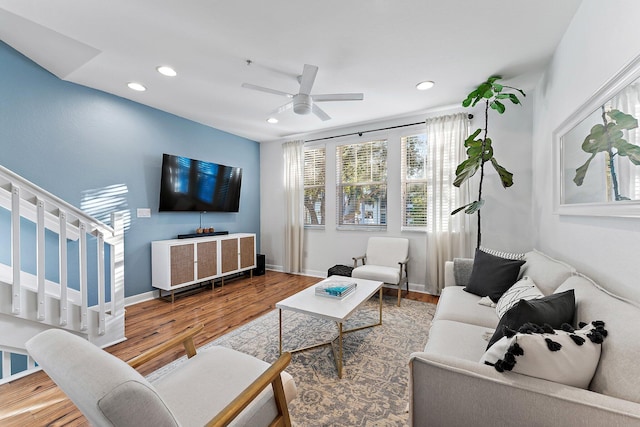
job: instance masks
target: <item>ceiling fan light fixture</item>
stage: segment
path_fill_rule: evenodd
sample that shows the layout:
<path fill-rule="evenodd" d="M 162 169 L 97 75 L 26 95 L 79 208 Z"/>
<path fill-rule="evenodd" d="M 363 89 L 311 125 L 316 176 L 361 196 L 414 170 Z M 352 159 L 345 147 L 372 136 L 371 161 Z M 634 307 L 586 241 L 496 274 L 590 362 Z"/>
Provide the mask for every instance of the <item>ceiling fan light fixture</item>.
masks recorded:
<path fill-rule="evenodd" d="M 421 82 L 416 85 L 416 89 L 422 91 L 430 89 L 436 84 L 432 81 L 425 81 Z"/>
<path fill-rule="evenodd" d="M 296 114 L 305 115 L 311 113 L 313 105 L 311 96 L 306 94 L 299 93 L 293 97 L 293 109 Z"/>
<path fill-rule="evenodd" d="M 273 117 L 269 117 L 266 121 L 271 124 L 277 124 L 279 122 L 277 118 Z"/>
<path fill-rule="evenodd" d="M 177 76 L 177 72 L 171 67 L 164 65 L 156 67 L 157 71 L 164 76 L 173 77 Z"/>
<path fill-rule="evenodd" d="M 141 92 L 146 91 L 146 87 L 143 85 L 139 83 L 135 82 L 130 82 L 126 84 L 129 88 L 135 91 Z"/>

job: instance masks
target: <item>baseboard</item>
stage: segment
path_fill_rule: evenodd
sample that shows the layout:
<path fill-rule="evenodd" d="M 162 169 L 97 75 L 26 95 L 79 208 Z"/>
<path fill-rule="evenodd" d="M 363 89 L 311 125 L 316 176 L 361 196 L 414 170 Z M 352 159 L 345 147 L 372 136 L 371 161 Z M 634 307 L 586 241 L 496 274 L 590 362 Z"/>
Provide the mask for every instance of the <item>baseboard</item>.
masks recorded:
<path fill-rule="evenodd" d="M 155 290 L 144 293 L 135 295 L 128 297 L 126 297 L 124 303 L 125 307 L 131 305 L 158 298 L 159 296 L 159 291 Z"/>
<path fill-rule="evenodd" d="M 284 272 L 283 267 L 284 266 L 278 265 L 266 264 L 265 267 L 266 270 L 269 270 L 279 272 Z"/>

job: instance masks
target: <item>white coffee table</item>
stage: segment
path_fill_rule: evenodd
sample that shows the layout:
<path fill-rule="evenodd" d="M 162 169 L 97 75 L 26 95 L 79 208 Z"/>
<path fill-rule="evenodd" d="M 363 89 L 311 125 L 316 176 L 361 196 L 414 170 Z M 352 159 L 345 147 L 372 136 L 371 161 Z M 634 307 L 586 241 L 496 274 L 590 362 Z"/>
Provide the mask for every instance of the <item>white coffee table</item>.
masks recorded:
<path fill-rule="evenodd" d="M 282 310 L 289 310 L 336 322 L 338 329 L 338 336 L 331 341 L 289 351 L 293 353 L 311 349 L 326 345 L 331 345 L 333 351 L 339 378 L 342 378 L 343 356 L 343 348 L 342 344 L 343 334 L 382 324 L 382 282 L 356 278 L 350 278 L 339 276 L 332 276 L 316 284 L 303 290 L 277 303 L 275 307 L 279 309 L 279 331 L 280 355 L 283 347 L 282 332 Z M 377 292 L 379 293 L 379 322 L 348 330 L 343 330 L 343 324 L 357 309 Z M 315 286 L 333 279 L 348 280 L 356 282 L 357 286 L 354 292 L 342 299 L 336 299 L 315 295 Z M 337 339 L 337 355 L 334 343 Z"/>

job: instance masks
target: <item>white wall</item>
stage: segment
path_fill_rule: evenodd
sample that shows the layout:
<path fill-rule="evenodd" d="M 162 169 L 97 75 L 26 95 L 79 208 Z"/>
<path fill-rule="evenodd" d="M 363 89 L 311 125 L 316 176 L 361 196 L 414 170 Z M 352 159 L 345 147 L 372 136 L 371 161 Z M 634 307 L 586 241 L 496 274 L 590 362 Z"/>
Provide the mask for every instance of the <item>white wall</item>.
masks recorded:
<path fill-rule="evenodd" d="M 305 234 L 305 253 L 303 265 L 306 274 L 324 276 L 328 268 L 336 264 L 352 265 L 352 256 L 363 255 L 368 237 L 372 235 L 401 236 L 410 239 L 409 279 L 412 289 L 424 290 L 426 271 L 426 241 L 424 233 L 401 231 L 400 192 L 400 136 L 424 132 L 424 124 L 417 127 L 367 133 L 363 137 L 355 136 L 325 140 L 327 161 L 326 225 L 324 229 L 306 229 Z M 503 189 L 493 168 L 487 168 L 483 195 L 487 202 L 483 211 L 483 246 L 507 250 L 522 251 L 531 249 L 531 145 L 532 101 L 527 97 L 523 107 L 512 107 L 503 116 L 490 112 L 490 135 L 494 141 L 496 155 L 501 164 L 514 174 L 515 185 L 509 189 Z M 336 229 L 335 196 L 335 147 L 340 144 L 371 140 L 375 138 L 388 138 L 388 193 L 387 232 L 347 231 Z M 284 210 L 282 141 L 261 143 L 261 252 L 265 254 L 267 268 L 282 270 L 284 253 Z M 449 108 L 412 117 L 367 124 L 292 139 L 312 140 L 316 138 L 423 121 L 428 116 L 450 114 L 461 111 L 474 113 L 475 117 L 470 124 L 473 130 L 483 125 L 483 111 L 458 108 Z"/>
<path fill-rule="evenodd" d="M 600 283 L 623 295 L 640 300 L 640 287 L 638 283 L 638 256 L 640 252 L 640 219 L 600 217 L 559 216 L 553 213 L 554 175 L 552 156 L 557 154 L 553 149 L 552 132 L 572 114 L 609 79 L 640 53 L 640 27 L 637 22 L 640 15 L 640 2 L 628 0 L 611 0 L 604 2 L 596 0 L 584 0 L 557 49 L 554 57 L 538 86 L 533 119 L 533 217 L 536 234 L 534 245 L 543 251 L 565 260 Z"/>

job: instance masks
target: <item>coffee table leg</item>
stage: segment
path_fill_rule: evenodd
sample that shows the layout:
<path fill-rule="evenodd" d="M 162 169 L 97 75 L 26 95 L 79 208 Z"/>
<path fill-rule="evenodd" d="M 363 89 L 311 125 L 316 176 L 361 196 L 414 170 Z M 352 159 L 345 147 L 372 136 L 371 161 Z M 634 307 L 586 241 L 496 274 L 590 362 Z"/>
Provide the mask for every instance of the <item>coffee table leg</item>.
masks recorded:
<path fill-rule="evenodd" d="M 279 309 L 279 354 L 282 355 L 282 309 Z"/>
<path fill-rule="evenodd" d="M 382 291 L 382 286 L 379 291 L 379 325 L 382 325 L 382 302 L 383 298 Z"/>
<path fill-rule="evenodd" d="M 338 345 L 339 345 L 338 354 L 337 366 L 338 370 L 338 376 L 341 380 L 342 376 L 343 360 L 343 326 L 342 321 L 338 323 L 339 330 Z"/>

